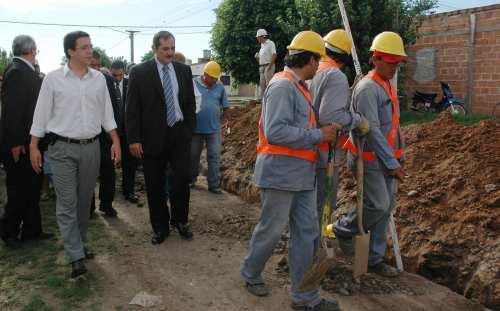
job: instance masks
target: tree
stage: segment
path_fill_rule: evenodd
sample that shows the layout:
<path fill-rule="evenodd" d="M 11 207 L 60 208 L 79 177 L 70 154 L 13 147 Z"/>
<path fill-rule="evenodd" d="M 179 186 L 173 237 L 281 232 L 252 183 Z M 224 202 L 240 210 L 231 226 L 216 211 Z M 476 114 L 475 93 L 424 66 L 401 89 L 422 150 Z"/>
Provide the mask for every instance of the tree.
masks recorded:
<path fill-rule="evenodd" d="M 112 63 L 116 61 L 120 61 L 124 63 L 126 69 L 128 67 L 129 63 L 127 59 L 126 60 L 124 56 L 120 56 L 116 57 L 110 57 L 111 64 Z"/>
<path fill-rule="evenodd" d="M 111 64 L 111 58 L 107 55 L 105 50 L 99 47 L 93 47 L 93 50 L 98 52 L 101 56 L 101 66 L 103 67 L 110 68 Z"/>
<path fill-rule="evenodd" d="M 8 54 L 7 51 L 6 51 L 1 48 L 0 49 L 0 76 L 3 75 L 4 72 L 8 64 L 11 62 L 12 58 L 12 53 Z"/>
<path fill-rule="evenodd" d="M 154 58 L 154 53 L 152 50 L 148 52 L 143 55 L 141 59 L 141 62 L 144 62 L 150 60 Z"/>
<path fill-rule="evenodd" d="M 255 31 L 259 28 L 264 28 L 271 32 L 271 39 L 276 43 L 278 51 L 278 59 L 282 60 L 286 52 L 286 46 L 297 32 L 304 30 L 313 30 L 323 35 L 336 28 L 343 28 L 340 12 L 336 1 L 326 0 L 265 1 L 257 0 L 224 0 L 216 10 L 216 22 L 212 31 L 212 37 L 211 44 L 217 59 L 224 69 L 230 71 L 233 77 L 239 82 L 258 82 L 258 71 L 248 68 L 256 68 L 257 64 L 253 57 L 258 47 L 255 41 Z M 400 33 L 407 45 L 413 43 L 416 39 L 416 30 L 427 13 L 438 4 L 436 0 L 346 0 L 345 5 L 357 50 L 365 73 L 369 67 L 369 48 L 375 35 L 383 31 L 394 31 Z M 278 68 L 282 68 L 282 63 L 278 63 Z"/>

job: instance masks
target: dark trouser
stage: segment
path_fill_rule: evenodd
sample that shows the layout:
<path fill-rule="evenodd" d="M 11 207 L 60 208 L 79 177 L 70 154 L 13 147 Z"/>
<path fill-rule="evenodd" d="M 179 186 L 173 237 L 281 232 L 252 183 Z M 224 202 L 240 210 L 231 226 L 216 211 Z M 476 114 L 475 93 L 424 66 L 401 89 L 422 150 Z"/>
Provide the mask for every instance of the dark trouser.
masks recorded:
<path fill-rule="evenodd" d="M 99 177 L 100 184 L 99 187 L 99 193 L 100 205 L 102 206 L 106 205 L 110 206 L 114 200 L 115 192 L 115 181 L 116 177 L 114 165 L 113 161 L 111 158 L 111 146 L 112 144 L 110 138 L 105 133 L 106 137 L 103 135 L 99 136 L 101 155 Z"/>
<path fill-rule="evenodd" d="M 189 185 L 190 177 L 190 163 L 191 131 L 187 126 L 182 123 L 176 123 L 172 128 L 168 128 L 163 150 L 160 154 L 152 156 L 144 153 L 143 162 L 144 172 L 150 217 L 153 230 L 157 233 L 163 233 L 169 230 L 169 222 L 174 223 L 180 223 L 184 224 L 188 222 L 189 203 L 190 191 Z M 173 175 L 172 193 L 170 198 L 171 206 L 171 219 L 166 203 L 165 193 L 166 171 L 166 166 L 169 162 Z"/>
<path fill-rule="evenodd" d="M 43 178 L 43 174 L 36 174 L 32 168 L 28 154 L 22 154 L 18 162 L 15 163 L 10 150 L 3 154 L 3 161 L 6 173 L 7 203 L 5 207 L 5 212 L 4 217 L 1 221 L 2 232 L 0 233 L 3 238 L 16 238 L 21 231 L 22 238 L 28 238 L 37 236 L 42 232 L 42 228 L 40 210 L 39 204 L 41 187 Z"/>
<path fill-rule="evenodd" d="M 122 191 L 124 195 L 129 195 L 131 196 L 135 194 L 134 183 L 135 185 L 135 176 L 138 164 L 138 159 L 132 156 L 130 152 L 128 143 L 125 135 L 121 135 L 120 138 L 122 154 Z"/>

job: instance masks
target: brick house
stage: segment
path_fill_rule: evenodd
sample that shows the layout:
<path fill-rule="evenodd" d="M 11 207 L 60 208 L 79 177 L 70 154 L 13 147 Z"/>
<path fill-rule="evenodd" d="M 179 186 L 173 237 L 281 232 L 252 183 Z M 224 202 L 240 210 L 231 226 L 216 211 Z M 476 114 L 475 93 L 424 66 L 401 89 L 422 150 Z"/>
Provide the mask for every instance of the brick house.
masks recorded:
<path fill-rule="evenodd" d="M 442 96 L 439 81 L 444 81 L 449 83 L 454 94 L 458 97 L 465 100 L 474 113 L 490 114 L 495 104 L 500 102 L 500 4 L 436 14 L 428 16 L 418 30 L 419 37 L 414 45 L 408 47 L 409 58 L 405 83 L 405 89 L 410 101 L 415 90 L 438 93 L 438 97 Z M 500 111 L 495 112 L 499 115 Z"/>

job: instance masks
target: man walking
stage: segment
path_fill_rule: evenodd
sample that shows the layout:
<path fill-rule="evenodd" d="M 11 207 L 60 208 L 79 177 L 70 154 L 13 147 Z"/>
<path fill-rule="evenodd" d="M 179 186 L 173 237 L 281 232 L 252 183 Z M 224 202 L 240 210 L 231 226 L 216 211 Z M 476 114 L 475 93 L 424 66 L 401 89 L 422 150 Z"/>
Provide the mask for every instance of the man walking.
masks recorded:
<path fill-rule="evenodd" d="M 256 36 L 256 40 L 261 46 L 260 50 L 255 54 L 255 58 L 256 58 L 259 64 L 259 68 L 260 84 L 259 82 L 260 90 L 259 99 L 262 99 L 265 90 L 270 81 L 274 74 L 275 70 L 275 64 L 277 56 L 275 43 L 269 39 L 269 35 L 265 29 L 258 29 Z"/>
<path fill-rule="evenodd" d="M 76 277 L 87 272 L 83 260 L 92 258 L 93 254 L 85 247 L 91 200 L 99 171 L 100 153 L 100 146 L 97 140 L 102 128 L 108 131 L 113 142 L 111 148 L 111 156 L 116 164 L 120 161 L 120 144 L 116 129 L 111 101 L 104 76 L 99 72 L 89 67 L 92 57 L 92 45 L 88 33 L 76 31 L 67 34 L 64 38 L 64 49 L 68 62 L 65 66 L 48 74 L 43 82 L 35 110 L 31 133 L 30 155 L 32 166 L 37 173 L 41 172 L 42 159 L 39 149 L 39 140 L 49 132 L 50 141 L 48 151 L 57 198 L 56 205 L 56 217 L 64 242 L 65 252 L 72 265 L 71 277 Z"/>
<path fill-rule="evenodd" d="M 229 105 L 224 87 L 218 80 L 221 74 L 221 66 L 212 60 L 205 65 L 203 75 L 196 79 L 194 83 L 196 88 L 201 94 L 201 106 L 196 118 L 197 124 L 192 140 L 191 153 L 192 164 L 191 184 L 194 185 L 199 173 L 200 156 L 205 143 L 207 150 L 207 158 L 208 170 L 207 179 L 209 191 L 216 194 L 221 194 L 220 183 L 220 164 L 221 142 L 221 111 L 227 109 Z"/>
<path fill-rule="evenodd" d="M 42 232 L 42 226 L 39 202 L 43 175 L 35 173 L 31 166 L 29 158 L 29 143 L 30 137 L 29 133 L 36 104 L 42 81 L 35 69 L 37 50 L 36 44 L 32 37 L 25 35 L 20 35 L 14 39 L 12 49 L 14 57 L 11 64 L 6 68 L 1 96 L 2 100 L 1 137 L 1 156 L 6 171 L 7 201 L 4 218 L 0 222 L 0 236 L 7 246 L 15 248 L 19 245 L 18 235 L 22 240 L 35 239 L 46 239 L 54 235 Z M 45 146 L 40 146 L 43 151 Z"/>
<path fill-rule="evenodd" d="M 152 48 L 155 54 L 154 59 L 142 63 L 134 67 L 130 74 L 127 97 L 126 110 L 126 124 L 127 138 L 132 155 L 143 160 L 144 171 L 151 223 L 154 232 L 151 242 L 156 245 L 162 243 L 169 234 L 171 224 L 178 230 L 181 236 L 186 239 L 192 239 L 193 235 L 188 225 L 188 218 L 190 190 L 189 186 L 190 176 L 190 151 L 192 134 L 196 126 L 195 103 L 191 70 L 189 66 L 172 61 L 175 51 L 175 37 L 168 31 L 159 31 L 153 38 Z M 172 188 L 171 205 L 171 216 L 165 198 L 166 164 L 171 166 L 174 176 Z"/>
<path fill-rule="evenodd" d="M 402 181 L 405 175 L 401 165 L 404 158 L 404 144 L 399 124 L 399 106 L 395 85 L 391 85 L 390 81 L 395 74 L 401 62 L 405 61 L 406 55 L 401 37 L 393 32 L 383 32 L 374 38 L 370 51 L 372 51 L 371 62 L 375 67 L 355 87 L 352 100 L 352 108 L 369 121 L 370 128 L 363 154 L 364 164 L 364 175 L 363 185 L 364 189 L 363 224 L 365 229 L 371 232 L 369 260 L 369 271 L 388 277 L 396 277 L 399 271 L 383 262 L 387 246 L 386 239 L 387 226 L 395 201 L 395 188 L 396 178 Z M 352 254 L 353 243 L 351 238 L 358 233 L 356 211 L 354 210 L 335 224 L 334 230 L 341 248 L 346 254 Z M 354 155 L 358 153 L 352 141 L 348 140 L 346 145 L 349 152 L 348 157 L 348 163 L 352 170 L 356 171 Z"/>
<path fill-rule="evenodd" d="M 345 154 L 342 148 L 348 137 L 347 132 L 356 128 L 361 129 L 364 136 L 369 128 L 368 120 L 364 119 L 358 114 L 349 110 L 350 92 L 347 77 L 341 70 L 344 66 L 352 64 L 351 54 L 352 42 L 344 29 L 335 29 L 328 33 L 324 38 L 326 55 L 321 61 L 317 73 L 312 80 L 310 85 L 314 106 L 319 116 L 319 125 L 322 126 L 334 123 L 342 125 L 342 133 L 338 138 L 334 150 L 334 166 L 339 167 Z M 329 149 L 328 144 L 322 144 L 319 149 L 319 156 L 316 168 L 317 176 L 317 196 L 319 221 L 321 221 L 326 190 L 325 188 L 326 172 Z M 336 207 L 336 196 L 339 179 L 339 170 L 335 169 L 333 178 L 334 182 L 331 191 L 333 191 L 332 206 Z"/>
<path fill-rule="evenodd" d="M 115 87 L 117 95 L 119 108 L 117 124 L 122 150 L 122 189 L 125 200 L 126 200 L 134 204 L 138 203 L 138 198 L 135 194 L 135 177 L 138 164 L 138 160 L 130 154 L 130 151 L 128 147 L 125 128 L 125 113 L 126 107 L 125 107 L 128 85 L 128 78 L 124 78 L 125 72 L 125 65 L 123 61 L 116 60 L 111 65 L 111 74 L 115 80 Z"/>
<path fill-rule="evenodd" d="M 322 142 L 333 141 L 340 126 L 335 124 L 318 129 L 311 95 L 304 81 L 313 78 L 318 67 L 320 58 L 325 55 L 324 43 L 320 35 L 311 31 L 304 31 L 297 34 L 288 47 L 288 53 L 285 59 L 286 66 L 283 72 L 277 73 L 270 83 L 264 95 L 261 116 L 259 123 L 259 143 L 257 147 L 257 157 L 254 174 L 255 182 L 261 189 L 262 210 L 260 220 L 254 230 L 250 243 L 249 251 L 242 265 L 241 274 L 246 283 L 247 291 L 258 296 L 265 296 L 269 294 L 269 290 L 265 284 L 262 275 L 266 263 L 280 239 L 281 234 L 288 224 L 290 229 L 289 257 L 291 284 L 292 308 L 296 310 L 338 310 L 338 303 L 320 298 L 319 288 L 306 292 L 299 292 L 298 287 L 305 271 L 312 264 L 316 240 L 320 234 L 317 218 L 315 184 L 315 164 L 317 157 L 317 145 Z"/>

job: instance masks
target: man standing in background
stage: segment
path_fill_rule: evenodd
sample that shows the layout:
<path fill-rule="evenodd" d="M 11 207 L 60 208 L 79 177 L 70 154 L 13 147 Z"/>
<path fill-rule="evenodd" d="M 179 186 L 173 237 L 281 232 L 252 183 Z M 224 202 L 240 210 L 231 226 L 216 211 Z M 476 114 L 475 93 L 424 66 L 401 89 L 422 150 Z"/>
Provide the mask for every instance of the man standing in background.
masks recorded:
<path fill-rule="evenodd" d="M 275 64 L 277 56 L 275 43 L 269 39 L 269 35 L 265 29 L 260 29 L 257 31 L 256 38 L 257 42 L 261 44 L 261 48 L 255 55 L 255 57 L 259 63 L 260 89 L 259 99 L 262 99 L 265 90 L 270 81 L 274 74 L 275 70 Z"/>
<path fill-rule="evenodd" d="M 18 235 L 21 234 L 21 240 L 51 238 L 52 234 L 43 233 L 39 203 L 43 175 L 35 173 L 30 164 L 29 153 L 30 129 L 36 104 L 42 81 L 35 68 L 37 52 L 37 47 L 33 38 L 26 35 L 20 35 L 13 40 L 12 50 L 14 57 L 11 64 L 6 68 L 1 95 L 2 100 L 1 137 L 1 157 L 6 171 L 7 201 L 4 217 L 1 221 L 1 229 L 0 236 L 7 246 L 15 248 L 19 245 Z M 40 146 L 43 152 L 46 146 Z"/>

